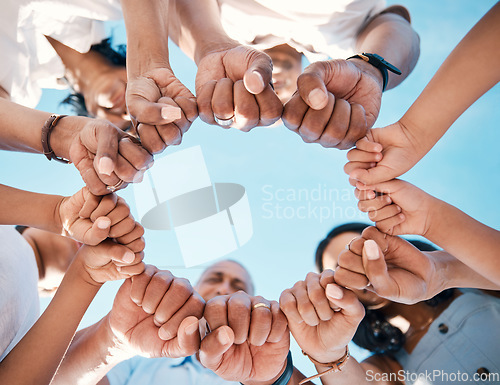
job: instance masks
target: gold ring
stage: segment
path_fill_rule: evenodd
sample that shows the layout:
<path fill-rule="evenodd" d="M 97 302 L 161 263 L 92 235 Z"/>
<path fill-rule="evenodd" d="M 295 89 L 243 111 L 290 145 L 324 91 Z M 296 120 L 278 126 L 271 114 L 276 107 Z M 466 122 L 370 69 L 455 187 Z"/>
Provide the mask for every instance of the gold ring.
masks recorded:
<path fill-rule="evenodd" d="M 270 312 L 271 310 L 270 306 L 264 303 L 260 302 L 261 303 L 258 303 L 252 306 L 252 310 L 254 310 L 261 307 L 264 307 L 267 308 Z"/>
<path fill-rule="evenodd" d="M 116 184 L 112 186 L 108 186 L 106 187 L 108 191 L 110 191 L 112 193 L 119 189 L 124 183 L 124 181 L 120 179 Z"/>

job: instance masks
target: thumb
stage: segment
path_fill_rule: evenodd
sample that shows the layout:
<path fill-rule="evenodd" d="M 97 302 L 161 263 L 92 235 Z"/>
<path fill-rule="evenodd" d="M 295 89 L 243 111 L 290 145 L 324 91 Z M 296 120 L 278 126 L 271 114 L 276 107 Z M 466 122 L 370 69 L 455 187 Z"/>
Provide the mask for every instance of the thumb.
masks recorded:
<path fill-rule="evenodd" d="M 165 125 L 182 118 L 182 112 L 181 108 L 173 103 L 169 104 L 157 101 L 151 101 L 144 97 L 136 94 L 137 95 L 132 95 L 128 98 L 127 103 L 130 113 L 138 122 L 150 125 Z"/>
<path fill-rule="evenodd" d="M 111 220 L 104 216 L 103 216 L 96 219 L 93 223 L 89 220 L 84 220 L 85 223 L 92 223 L 91 227 L 84 235 L 83 239 L 83 243 L 89 245 L 97 245 L 108 237 L 109 235 L 111 224 Z"/>
<path fill-rule="evenodd" d="M 215 370 L 219 367 L 223 359 L 223 355 L 230 349 L 234 342 L 234 331 L 228 326 L 222 326 L 210 333 L 203 339 L 200 349 L 200 362 L 207 368 Z"/>
<path fill-rule="evenodd" d="M 351 171 L 349 175 L 350 179 L 358 181 L 367 186 L 371 186 L 379 184 L 383 182 L 390 181 L 396 176 L 391 168 L 379 163 L 374 167 L 366 169 L 358 168 Z"/>
<path fill-rule="evenodd" d="M 95 168 L 98 173 L 110 176 L 115 169 L 118 155 L 118 137 L 117 132 L 118 128 L 110 124 L 103 121 L 96 121 L 95 123 L 97 145 L 96 152 L 96 156 L 94 162 Z"/>
<path fill-rule="evenodd" d="M 308 106 L 315 110 L 320 110 L 326 107 L 328 103 L 328 93 L 325 85 L 326 81 L 328 62 L 317 62 L 308 66 L 298 78 L 297 83 L 298 90 L 301 97 Z"/>
<path fill-rule="evenodd" d="M 189 316 L 180 323 L 177 333 L 177 337 L 167 342 L 161 356 L 176 358 L 174 357 L 184 357 L 189 356 L 199 351 L 200 345 L 199 320 L 194 316 Z M 160 339 L 164 339 L 162 333 L 163 329 L 161 327 L 158 331 Z"/>
<path fill-rule="evenodd" d="M 251 61 L 248 69 L 245 73 L 243 77 L 243 82 L 245 87 L 250 93 L 255 94 L 260 94 L 272 81 L 272 62 L 270 57 L 266 54 L 259 52 L 254 57 Z"/>
<path fill-rule="evenodd" d="M 362 253 L 362 260 L 366 276 L 376 292 L 380 294 L 386 289 L 391 282 L 384 256 L 377 243 L 373 239 L 369 239 L 364 242 Z"/>
<path fill-rule="evenodd" d="M 116 243 L 111 240 L 106 240 L 95 246 L 85 248 L 86 253 L 85 256 L 85 263 L 89 266 L 96 269 L 103 267 L 112 261 L 122 264 L 129 265 L 135 260 L 135 254 L 125 246 Z"/>

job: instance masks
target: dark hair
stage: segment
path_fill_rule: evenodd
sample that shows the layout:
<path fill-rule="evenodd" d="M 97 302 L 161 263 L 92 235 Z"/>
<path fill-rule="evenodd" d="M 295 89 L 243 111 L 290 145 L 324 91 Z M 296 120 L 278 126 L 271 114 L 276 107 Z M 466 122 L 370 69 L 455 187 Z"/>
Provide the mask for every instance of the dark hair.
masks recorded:
<path fill-rule="evenodd" d="M 365 306 L 365 316 L 359 325 L 353 338 L 353 342 L 359 346 L 372 352 L 377 354 L 390 353 L 394 353 L 400 350 L 403 346 L 405 342 L 405 335 L 401 330 L 390 323 L 381 309 L 370 309 Z M 358 232 L 360 235 L 364 229 L 370 225 L 361 223 L 349 223 L 333 228 L 325 239 L 320 242 L 316 251 L 316 265 L 321 272 L 323 269 L 322 256 L 330 241 L 336 236 L 345 232 Z M 449 289 L 440 293 L 428 300 L 424 301 L 428 306 L 434 307 L 450 298 L 454 294 L 454 289 Z M 417 240 L 406 240 L 421 251 L 436 251 L 437 249 L 429 243 Z"/>
<path fill-rule="evenodd" d="M 117 46 L 116 51 L 112 46 L 112 38 L 108 38 L 103 40 L 99 43 L 91 46 L 90 51 L 96 52 L 100 54 L 114 65 L 119 66 L 126 66 L 126 46 L 122 44 Z M 90 116 L 85 104 L 84 95 L 71 88 L 71 93 L 59 104 L 64 105 L 69 105 L 74 113 L 79 116 Z"/>
<path fill-rule="evenodd" d="M 326 248 L 332 239 L 337 236 L 343 233 L 348 232 L 355 232 L 361 234 L 364 229 L 370 226 L 369 224 L 358 222 L 345 223 L 347 224 L 340 225 L 332 229 L 327 235 L 319 244 L 316 250 L 315 259 L 315 263 L 318 271 L 321 272 L 324 270 L 323 259 L 323 254 Z"/>

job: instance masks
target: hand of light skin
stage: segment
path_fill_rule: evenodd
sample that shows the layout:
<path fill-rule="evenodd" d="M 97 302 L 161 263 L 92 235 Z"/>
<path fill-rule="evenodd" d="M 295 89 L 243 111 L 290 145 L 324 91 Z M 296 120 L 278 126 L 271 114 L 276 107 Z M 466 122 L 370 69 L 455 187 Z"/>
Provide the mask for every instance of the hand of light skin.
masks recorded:
<path fill-rule="evenodd" d="M 91 193 L 87 187 L 85 187 L 72 196 L 63 198 L 57 208 L 56 220 L 60 221 L 62 230 L 62 235 L 68 236 L 82 243 L 94 246 L 98 244 L 107 238 L 124 238 L 127 244 L 137 239 L 141 238 L 144 232 L 141 226 L 135 222 L 130 213 L 130 208 L 123 199 L 115 194 L 111 194 L 104 196 L 96 196 Z"/>
<path fill-rule="evenodd" d="M 206 367 L 212 370 L 220 377 L 229 381 L 237 381 L 247 384 L 272 384 L 282 373 L 286 366 L 286 360 L 289 349 L 290 338 L 286 320 L 276 301 L 269 301 L 261 297 L 253 297 L 240 291 L 229 296 L 218 296 L 208 301 L 205 310 L 204 316 L 211 330 L 202 341 L 200 351 L 200 361 Z M 252 306 L 258 303 L 263 303 L 269 306 L 270 310 L 266 307 L 258 307 L 252 310 Z"/>
<path fill-rule="evenodd" d="M 337 268 L 335 272 L 335 279 L 338 284 L 355 289 L 366 289 L 374 292 L 381 297 L 400 303 L 413 304 L 431 298 L 440 291 L 435 288 L 442 284 L 437 276 L 437 267 L 432 254 L 422 252 L 405 240 L 399 237 L 384 234 L 374 227 L 368 227 L 363 232 L 361 237 L 357 238 L 350 243 L 349 250 L 345 250 L 339 255 Z"/>
<path fill-rule="evenodd" d="M 380 110 L 382 91 L 382 80 L 380 72 L 371 65 L 358 60 L 331 60 L 314 63 L 307 67 L 297 81 L 298 91 L 285 106 L 283 116 L 283 122 L 291 130 L 300 135 L 306 143 L 318 143 L 327 148 L 349 149 L 360 139 L 365 136 L 367 131 L 375 122 Z"/>
<path fill-rule="evenodd" d="M 356 148 L 349 151 L 347 157 L 349 162 L 344 166 L 344 170 L 351 178 L 364 184 L 376 184 L 391 180 L 403 174 L 409 170 L 426 154 L 429 149 L 422 142 L 422 138 L 417 137 L 400 121 L 388 126 L 369 130 L 367 136 L 356 142 Z"/>
<path fill-rule="evenodd" d="M 196 92 L 200 119 L 209 124 L 217 124 L 214 119 L 214 115 L 221 119 L 228 119 L 234 117 L 234 122 L 232 126 L 243 131 L 248 131 L 257 126 L 269 126 L 281 118 L 283 107 L 281 102 L 271 86 L 272 70 L 271 58 L 263 52 L 244 46 L 235 45 L 225 49 L 209 53 L 200 60 L 196 77 Z"/>
<path fill-rule="evenodd" d="M 390 235 L 395 235 L 412 234 L 426 236 L 427 233 L 433 221 L 432 217 L 435 212 L 434 208 L 440 200 L 435 198 L 407 182 L 396 179 L 391 181 L 369 186 L 365 186 L 357 182 L 355 194 L 359 201 L 358 206 L 361 211 L 367 212 L 370 219 L 375 222 L 378 229 Z M 376 196 L 375 192 L 381 193 L 383 195 Z"/>
<path fill-rule="evenodd" d="M 364 316 L 364 308 L 354 293 L 337 285 L 335 282 L 333 270 L 325 270 L 322 274 L 308 273 L 304 281 L 298 281 L 292 288 L 284 290 L 280 298 L 280 306 L 287 318 L 291 333 L 304 352 L 317 361 L 323 363 L 333 362 L 341 358 L 345 353 L 347 344 L 352 340 L 358 325 Z"/>
<path fill-rule="evenodd" d="M 184 134 L 198 115 L 195 97 L 175 76 L 171 68 L 154 68 L 129 80 L 126 95 L 128 109 L 132 120 L 136 125 L 136 129 L 142 144 L 150 153 L 155 154 L 162 152 L 167 146 L 180 144 Z"/>
<path fill-rule="evenodd" d="M 111 240 L 106 240 L 95 246 L 83 245 L 79 250 L 75 258 L 76 263 L 81 263 L 87 275 L 88 282 L 98 285 L 103 284 L 104 282 L 123 279 L 142 273 L 145 267 L 142 261 L 144 256 L 144 252 L 137 252 L 126 245 L 119 244 Z"/>
<path fill-rule="evenodd" d="M 51 143 L 57 156 L 66 156 L 76 166 L 89 189 L 94 195 L 105 195 L 111 192 L 105 187 L 115 185 L 121 180 L 125 182 L 120 188 L 124 188 L 129 183 L 142 181 L 143 174 L 153 164 L 153 159 L 150 153 L 144 149 L 136 139 L 104 120 L 76 117 L 66 117 L 58 124 L 51 135 Z M 71 119 L 70 127 L 62 127 L 62 123 L 67 119 Z M 59 135 L 61 139 L 55 141 Z M 66 132 L 60 131 L 69 128 Z"/>
<path fill-rule="evenodd" d="M 117 293 L 111 312 L 107 316 L 109 327 L 115 337 L 116 346 L 124 353 L 132 356 L 137 354 L 148 357 L 183 357 L 191 355 L 198 351 L 200 345 L 199 320 L 202 316 L 205 302 L 192 288 L 186 279 L 174 277 L 169 271 L 162 271 L 148 264 L 144 272 L 125 281 Z"/>

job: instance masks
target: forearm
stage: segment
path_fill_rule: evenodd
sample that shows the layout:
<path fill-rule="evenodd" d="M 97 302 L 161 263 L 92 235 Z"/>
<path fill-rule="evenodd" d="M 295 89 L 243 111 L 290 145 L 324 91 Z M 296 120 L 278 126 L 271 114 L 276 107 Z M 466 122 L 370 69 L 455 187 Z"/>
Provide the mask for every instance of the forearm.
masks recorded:
<path fill-rule="evenodd" d="M 489 227 L 477 221 L 453 206 L 439 200 L 434 210 L 433 211 L 437 214 L 432 217 L 430 225 L 425 235 L 425 237 L 445 250 L 461 262 L 487 279 L 496 284 L 500 284 L 500 260 L 499 256 L 500 244 L 500 232 Z"/>
<path fill-rule="evenodd" d="M 115 347 L 114 338 L 107 324 L 109 319 L 106 317 L 97 323 L 89 327 L 78 332 L 75 336 L 54 379 L 51 384 L 54 385 L 74 383 L 81 385 L 92 385 L 96 384 L 116 365 L 120 362 L 131 357 Z"/>
<path fill-rule="evenodd" d="M 62 196 L 37 193 L 21 190 L 0 184 L 0 195 L 3 199 L 0 199 L 0 223 L 7 225 L 23 225 L 61 234 L 62 230 L 62 225 L 58 215 L 58 208 L 63 198 Z"/>
<path fill-rule="evenodd" d="M 61 361 L 87 308 L 99 289 L 100 285 L 93 284 L 82 278 L 81 269 L 84 269 L 76 260 L 70 267 L 55 296 L 45 311 L 36 323 L 16 346 L 0 364 L 0 384 L 29 384 L 38 385 L 49 384 Z M 26 365 L 30 367 L 26 371 Z"/>
<path fill-rule="evenodd" d="M 474 288 L 490 290 L 500 290 L 500 284 L 496 284 L 487 279 L 482 275 L 473 270 L 468 266 L 450 254 L 445 251 L 436 251 L 427 253 L 432 259 L 436 261 L 436 266 L 438 277 L 433 281 L 440 287 L 437 287 L 430 293 L 429 298 L 446 289 L 453 288 Z"/>
<path fill-rule="evenodd" d="M 134 0 L 121 0 L 127 36 L 127 72 L 129 80 L 153 68 L 170 68 L 168 52 L 168 0 L 149 0 L 145 2 Z"/>
<path fill-rule="evenodd" d="M 37 110 L 25 107 L 0 97 L 0 149 L 2 150 L 35 153 L 42 154 L 43 150 L 41 139 L 42 128 L 52 113 Z M 76 133 L 79 126 L 84 124 L 89 118 L 83 117 L 69 116 L 60 120 L 53 129 L 50 136 L 50 145 L 56 155 L 67 159 L 69 156 L 69 148 L 73 137 Z"/>
<path fill-rule="evenodd" d="M 195 2 L 191 0 L 171 0 L 170 13 L 170 36 L 175 43 L 189 56 L 197 63 L 211 51 L 234 46 L 239 44 L 237 42 L 228 37 L 223 28 L 220 19 L 219 9 L 216 0 L 208 0 L 200 2 Z"/>
<path fill-rule="evenodd" d="M 415 66 L 419 56 L 420 50 L 420 41 L 417 34 L 406 19 L 399 15 L 394 13 L 383 13 L 371 20 L 359 35 L 356 44 L 356 48 L 358 52 L 376 53 L 401 70 L 402 74 L 398 75 L 388 72 L 389 77 L 386 90 L 392 88 L 399 84 L 411 73 Z"/>
<path fill-rule="evenodd" d="M 500 59 L 500 8 L 500 4 L 496 4 L 474 27 L 462 40 L 441 66 L 419 97 L 401 119 L 401 121 L 418 141 L 423 143 L 428 151 L 439 140 L 458 117 L 473 103 L 493 86 L 500 81 L 500 67 L 498 63 Z"/>

